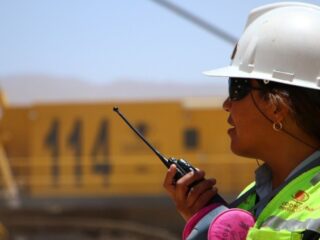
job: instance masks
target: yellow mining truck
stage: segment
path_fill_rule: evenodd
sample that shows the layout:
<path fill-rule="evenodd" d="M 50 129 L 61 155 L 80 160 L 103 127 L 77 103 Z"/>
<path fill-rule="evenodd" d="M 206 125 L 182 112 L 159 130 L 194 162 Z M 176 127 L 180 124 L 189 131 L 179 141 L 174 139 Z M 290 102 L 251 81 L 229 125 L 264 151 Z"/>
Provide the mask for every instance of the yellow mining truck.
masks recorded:
<path fill-rule="evenodd" d="M 216 103 L 216 99 L 188 99 L 172 101 L 150 101 L 120 102 L 35 104 L 30 106 L 10 106 L 1 98 L 1 117 L 0 128 L 1 144 L 0 148 L 2 204 L 10 209 L 29 209 L 33 207 L 46 206 L 52 209 L 61 209 L 77 206 L 84 211 L 88 206 L 111 207 L 123 203 L 122 207 L 138 202 L 139 206 L 155 206 L 164 202 L 170 202 L 165 193 L 162 184 L 166 169 L 154 154 L 123 122 L 113 111 L 113 106 L 117 105 L 139 131 L 161 152 L 166 156 L 186 159 L 195 166 L 206 171 L 207 175 L 218 179 L 218 187 L 221 195 L 230 199 L 240 192 L 243 187 L 253 179 L 252 173 L 256 167 L 256 162 L 238 157 L 230 152 L 229 145 L 227 114 Z"/>

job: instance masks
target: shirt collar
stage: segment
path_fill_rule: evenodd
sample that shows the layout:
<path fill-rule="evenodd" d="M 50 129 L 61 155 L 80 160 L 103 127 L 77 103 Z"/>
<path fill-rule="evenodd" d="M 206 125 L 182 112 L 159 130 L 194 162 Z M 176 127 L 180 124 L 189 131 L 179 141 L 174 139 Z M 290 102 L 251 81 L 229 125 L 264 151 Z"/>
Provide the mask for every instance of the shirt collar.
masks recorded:
<path fill-rule="evenodd" d="M 287 179 L 309 164 L 313 162 L 315 160 L 319 158 L 320 158 L 320 150 L 317 150 L 298 165 L 297 167 L 293 169 L 286 179 Z"/>
<path fill-rule="evenodd" d="M 267 164 L 263 164 L 256 169 L 255 173 L 256 191 L 260 198 L 262 198 L 266 195 L 271 191 L 272 191 L 272 173 L 270 168 Z M 300 163 L 297 167 L 292 170 L 286 179 L 287 179 L 315 160 L 319 158 L 320 158 L 320 150 L 317 150 L 312 154 Z"/>

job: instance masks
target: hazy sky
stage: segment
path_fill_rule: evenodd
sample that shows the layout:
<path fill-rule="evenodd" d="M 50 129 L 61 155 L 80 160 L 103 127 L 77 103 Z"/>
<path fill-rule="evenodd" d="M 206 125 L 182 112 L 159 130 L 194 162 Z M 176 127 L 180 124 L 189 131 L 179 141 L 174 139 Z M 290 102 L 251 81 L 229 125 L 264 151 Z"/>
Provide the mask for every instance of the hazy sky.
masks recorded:
<path fill-rule="evenodd" d="M 130 79 L 148 81 L 172 81 L 192 83 L 211 80 L 201 74 L 203 70 L 219 67 L 229 64 L 229 56 L 234 46 L 214 36 L 149 0 L 26 0 L 12 0 L 8 1 L 0 0 L 0 77 L 21 74 L 43 74 L 51 76 L 77 78 L 83 80 L 101 83 L 125 79 Z M 241 34 L 248 14 L 252 8 L 276 1 L 260 0 L 233 1 L 229 0 L 218 1 L 208 0 L 171 0 L 171 2 L 178 5 L 209 22 L 223 29 L 227 32 L 237 37 Z M 312 4 L 320 1 L 307 1 Z"/>

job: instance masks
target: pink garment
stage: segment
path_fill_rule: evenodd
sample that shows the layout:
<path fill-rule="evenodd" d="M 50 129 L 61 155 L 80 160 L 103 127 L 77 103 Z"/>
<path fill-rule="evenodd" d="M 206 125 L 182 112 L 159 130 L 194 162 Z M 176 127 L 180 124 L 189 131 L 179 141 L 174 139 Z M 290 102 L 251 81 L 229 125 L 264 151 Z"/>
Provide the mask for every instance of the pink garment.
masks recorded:
<path fill-rule="evenodd" d="M 208 240 L 245 240 L 250 227 L 254 226 L 255 222 L 254 216 L 249 212 L 242 209 L 234 208 L 221 212 L 211 223 L 208 232 Z"/>
<path fill-rule="evenodd" d="M 194 228 L 197 223 L 207 214 L 214 209 L 220 206 L 222 204 L 218 203 L 215 203 L 211 204 L 202 209 L 191 217 L 187 222 L 185 226 L 183 231 L 182 238 L 184 240 L 186 240 L 189 235 Z"/>

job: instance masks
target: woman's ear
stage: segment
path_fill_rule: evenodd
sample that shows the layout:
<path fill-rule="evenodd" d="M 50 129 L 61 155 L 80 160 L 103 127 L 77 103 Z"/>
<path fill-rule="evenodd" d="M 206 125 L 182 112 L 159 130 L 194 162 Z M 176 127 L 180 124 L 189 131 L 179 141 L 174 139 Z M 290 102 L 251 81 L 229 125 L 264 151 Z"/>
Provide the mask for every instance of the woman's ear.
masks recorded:
<path fill-rule="evenodd" d="M 283 99 L 280 100 L 276 98 L 277 99 L 271 100 L 269 102 L 269 107 L 270 107 L 269 111 L 270 115 L 269 115 L 271 120 L 275 123 L 283 122 L 287 117 L 289 114 L 289 107 L 283 100 Z"/>
<path fill-rule="evenodd" d="M 265 94 L 264 96 L 260 95 L 260 105 L 263 109 L 263 111 L 268 119 L 274 123 L 280 123 L 284 121 L 288 115 L 289 113 L 289 107 L 286 101 L 283 97 L 278 95 L 274 95 L 270 93 Z"/>

